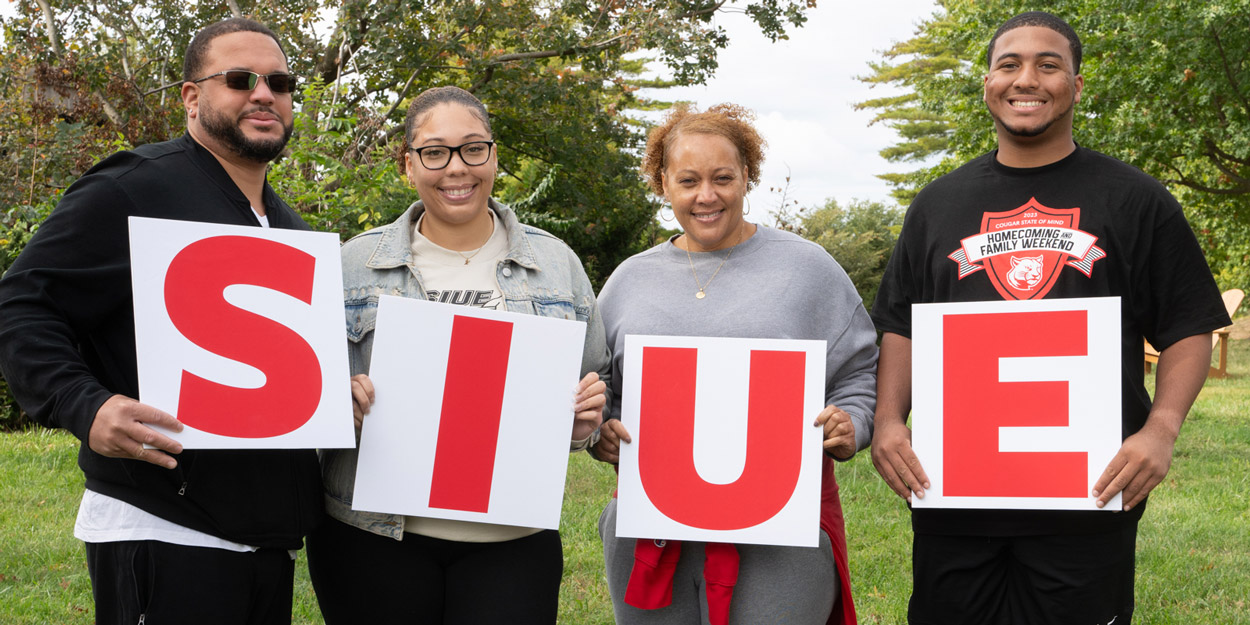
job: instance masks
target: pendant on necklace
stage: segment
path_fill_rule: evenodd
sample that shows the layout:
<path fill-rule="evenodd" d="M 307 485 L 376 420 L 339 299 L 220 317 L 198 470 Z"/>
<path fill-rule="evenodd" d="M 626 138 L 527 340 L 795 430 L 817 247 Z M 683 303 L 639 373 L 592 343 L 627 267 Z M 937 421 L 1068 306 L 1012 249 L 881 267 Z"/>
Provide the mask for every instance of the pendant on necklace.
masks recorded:
<path fill-rule="evenodd" d="M 470 263 L 469 259 L 465 259 L 464 264 L 465 265 L 469 265 Z"/>
<path fill-rule="evenodd" d="M 705 293 L 701 288 L 696 295 L 696 299 L 701 299 L 705 298 L 706 294 Z"/>

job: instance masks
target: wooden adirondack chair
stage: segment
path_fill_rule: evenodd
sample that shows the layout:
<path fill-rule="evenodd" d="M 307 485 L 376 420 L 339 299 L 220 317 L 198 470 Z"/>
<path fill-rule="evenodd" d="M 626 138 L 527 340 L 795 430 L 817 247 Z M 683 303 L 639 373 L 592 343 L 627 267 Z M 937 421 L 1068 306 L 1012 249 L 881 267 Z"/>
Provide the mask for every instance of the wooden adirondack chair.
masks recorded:
<path fill-rule="evenodd" d="M 1232 325 L 1212 332 L 1212 348 L 1218 355 L 1217 365 L 1210 368 L 1208 377 L 1222 378 L 1227 376 L 1227 359 L 1228 343 Z M 1245 297 L 1245 293 L 1240 289 L 1230 289 L 1222 294 L 1224 304 L 1230 318 L 1233 316 Z M 1145 371 L 1149 373 L 1153 364 L 1158 362 L 1159 352 L 1147 340 L 1144 345 Z"/>

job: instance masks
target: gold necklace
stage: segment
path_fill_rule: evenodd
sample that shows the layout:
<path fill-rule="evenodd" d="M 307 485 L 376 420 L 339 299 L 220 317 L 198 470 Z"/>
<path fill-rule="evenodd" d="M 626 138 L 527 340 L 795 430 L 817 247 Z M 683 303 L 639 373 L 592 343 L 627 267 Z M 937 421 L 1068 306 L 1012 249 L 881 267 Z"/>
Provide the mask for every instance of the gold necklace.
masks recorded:
<path fill-rule="evenodd" d="M 690 251 L 690 240 L 688 234 L 685 251 L 687 252 L 688 260 L 694 278 L 698 287 L 698 292 L 694 295 L 698 299 L 702 299 L 706 297 L 706 289 L 718 274 L 721 269 L 732 255 L 735 248 L 742 242 L 742 238 L 746 224 L 745 220 L 740 228 L 738 241 L 730 249 L 726 256 L 706 283 L 701 283 L 694 265 Z"/>
<path fill-rule="evenodd" d="M 470 254 L 466 256 L 464 253 L 458 250 L 455 250 L 457 254 L 464 258 L 464 265 L 469 265 L 471 259 L 479 253 L 486 246 L 484 245 L 475 250 Z"/>
<path fill-rule="evenodd" d="M 469 265 L 471 259 L 477 255 L 489 243 L 490 239 L 494 232 L 494 220 L 492 216 L 491 225 L 491 232 L 486 243 L 485 241 L 482 246 L 478 248 L 466 256 L 464 253 L 458 250 L 453 250 L 464 259 L 464 265 Z"/>

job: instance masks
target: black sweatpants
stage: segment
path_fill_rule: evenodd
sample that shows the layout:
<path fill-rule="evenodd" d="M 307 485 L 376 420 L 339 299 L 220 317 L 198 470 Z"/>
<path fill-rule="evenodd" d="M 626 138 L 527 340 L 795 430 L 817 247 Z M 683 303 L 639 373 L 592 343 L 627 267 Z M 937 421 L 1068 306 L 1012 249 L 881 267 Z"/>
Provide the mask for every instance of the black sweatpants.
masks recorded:
<path fill-rule="evenodd" d="M 1135 522 L 1128 527 L 1111 532 L 1083 535 L 989 537 L 916 534 L 913 543 L 913 592 L 909 606 L 910 625 L 1130 625 L 1134 609 L 1135 542 L 1137 526 Z"/>
<path fill-rule="evenodd" d="M 406 533 L 401 541 L 374 534 L 328 518 L 307 541 L 310 575 L 326 625 L 354 625 L 362 623 L 386 623 L 390 625 L 479 625 L 489 623 L 506 623 L 510 625 L 552 625 L 556 622 L 563 563 L 561 540 L 556 530 L 546 530 L 530 536 L 505 542 L 475 543 L 444 540 Z"/>
<path fill-rule="evenodd" d="M 289 625 L 291 621 L 294 563 L 287 550 L 265 549 L 255 552 L 235 552 L 216 548 L 190 547 L 148 540 L 99 543 L 86 543 L 87 561 L 93 589 L 97 625 L 218 625 L 226 623 L 241 625 Z"/>

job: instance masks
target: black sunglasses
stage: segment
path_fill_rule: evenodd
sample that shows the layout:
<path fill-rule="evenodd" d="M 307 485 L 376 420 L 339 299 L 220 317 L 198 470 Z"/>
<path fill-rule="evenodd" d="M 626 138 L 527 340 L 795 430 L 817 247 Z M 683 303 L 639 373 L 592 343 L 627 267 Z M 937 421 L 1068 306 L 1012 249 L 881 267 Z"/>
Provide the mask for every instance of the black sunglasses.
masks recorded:
<path fill-rule="evenodd" d="M 292 74 L 282 73 L 260 74 L 245 70 L 227 70 L 191 81 L 197 83 L 219 76 L 224 76 L 226 86 L 232 90 L 249 91 L 254 90 L 260 78 L 264 78 L 266 83 L 271 91 L 276 94 L 292 93 L 295 89 L 295 78 Z"/>

